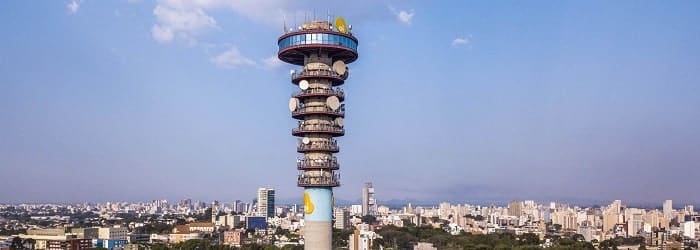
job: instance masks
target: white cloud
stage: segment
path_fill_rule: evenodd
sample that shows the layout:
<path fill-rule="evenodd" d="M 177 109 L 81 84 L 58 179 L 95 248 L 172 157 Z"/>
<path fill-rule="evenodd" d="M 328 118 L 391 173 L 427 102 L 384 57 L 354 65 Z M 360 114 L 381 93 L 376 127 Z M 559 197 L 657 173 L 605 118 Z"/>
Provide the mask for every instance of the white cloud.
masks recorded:
<path fill-rule="evenodd" d="M 214 18 L 206 14 L 202 8 L 183 8 L 178 5 L 165 5 L 159 3 L 152 12 L 157 19 L 157 23 L 152 26 L 151 32 L 154 39 L 159 42 L 164 43 L 170 42 L 177 37 L 181 38 L 191 43 L 196 41 L 193 37 L 218 26 Z"/>
<path fill-rule="evenodd" d="M 228 9 L 254 20 L 273 23 L 277 24 L 281 23 L 282 16 L 292 14 L 293 12 L 289 10 L 291 6 L 299 5 L 295 2 L 274 0 L 159 0 L 157 7 L 167 7 L 180 10 L 190 10 L 197 9 L 205 11 L 216 9 Z"/>
<path fill-rule="evenodd" d="M 80 4 L 80 0 L 71 0 L 66 6 L 68 10 L 71 14 L 75 14 L 79 10 Z"/>
<path fill-rule="evenodd" d="M 152 35 L 155 40 L 161 43 L 166 43 L 172 41 L 174 36 L 173 32 L 170 28 L 166 26 L 154 25 L 151 30 Z"/>
<path fill-rule="evenodd" d="M 452 46 L 456 47 L 460 47 L 465 46 L 470 47 L 471 45 L 472 39 L 472 35 L 468 35 L 466 36 L 460 37 L 456 37 L 456 38 L 452 40 Z"/>
<path fill-rule="evenodd" d="M 245 57 L 240 52 L 236 47 L 231 47 L 230 49 L 216 56 L 211 58 L 210 61 L 216 65 L 223 68 L 232 69 L 238 68 L 240 66 L 251 66 L 256 65 L 255 61 Z"/>
<path fill-rule="evenodd" d="M 264 65 L 268 67 L 269 68 L 275 68 L 279 67 L 283 64 L 281 60 L 275 55 L 272 56 L 264 59 L 263 60 Z"/>
<path fill-rule="evenodd" d="M 452 46 L 458 46 L 467 45 L 469 42 L 469 38 L 458 38 L 460 37 L 456 38 L 451 42 Z"/>
<path fill-rule="evenodd" d="M 156 21 L 152 25 L 150 33 L 153 39 L 159 43 L 167 43 L 178 42 L 185 45 L 204 49 L 213 64 L 226 68 L 235 68 L 241 66 L 254 66 L 258 68 L 277 68 L 284 64 L 275 56 L 267 57 L 254 55 L 250 57 L 259 59 L 250 59 L 242 55 L 238 49 L 223 41 L 212 43 L 201 36 L 213 30 L 225 30 L 229 33 L 235 33 L 235 27 L 219 27 L 214 14 L 219 13 L 223 15 L 235 15 L 246 18 L 255 23 L 282 27 L 283 17 L 288 27 L 294 27 L 301 23 L 304 17 L 309 18 L 313 15 L 320 19 L 326 19 L 326 11 L 320 11 L 315 13 L 308 11 L 318 7 L 318 2 L 314 0 L 282 1 L 275 0 L 157 0 L 153 12 Z M 387 6 L 385 1 L 365 0 L 358 0 L 362 3 L 354 4 L 349 6 L 343 2 L 330 2 L 325 5 L 328 10 L 343 10 L 339 13 L 330 12 L 332 18 L 341 13 L 347 20 L 359 23 L 370 23 L 374 20 L 386 19 L 387 15 L 386 11 L 368 11 L 372 10 L 380 10 L 382 6 Z M 392 8 L 392 14 L 409 23 L 414 15 L 412 11 L 395 12 Z M 209 49 L 217 47 L 228 50 L 218 55 L 209 53 Z M 126 0 L 130 2 L 139 2 L 143 0 Z M 246 36 L 238 31 L 239 36 Z"/>
<path fill-rule="evenodd" d="M 405 24 L 411 24 L 411 22 L 415 14 L 415 13 L 412 9 L 410 12 L 402 10 L 397 13 L 396 12 L 397 19 L 401 22 Z"/>

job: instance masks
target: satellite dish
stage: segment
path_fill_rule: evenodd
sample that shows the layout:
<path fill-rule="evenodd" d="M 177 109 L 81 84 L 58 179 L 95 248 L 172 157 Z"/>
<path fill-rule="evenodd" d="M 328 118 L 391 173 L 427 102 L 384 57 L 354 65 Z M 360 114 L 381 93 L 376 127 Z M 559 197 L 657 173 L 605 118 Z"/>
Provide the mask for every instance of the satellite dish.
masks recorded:
<path fill-rule="evenodd" d="M 307 90 L 309 87 L 309 82 L 306 80 L 301 80 L 299 83 L 299 88 L 303 90 Z"/>
<path fill-rule="evenodd" d="M 337 96 L 331 96 L 326 99 L 326 105 L 330 108 L 335 111 L 340 107 L 340 102 Z"/>
<path fill-rule="evenodd" d="M 309 144 L 310 142 L 310 138 L 306 137 L 305 136 L 302 140 L 302 143 L 305 144 Z"/>
<path fill-rule="evenodd" d="M 344 75 L 347 71 L 347 67 L 345 63 L 341 60 L 337 60 L 339 61 L 335 61 L 332 66 L 334 72 L 335 72 L 340 75 Z"/>
<path fill-rule="evenodd" d="M 290 70 L 290 75 L 294 75 L 296 73 L 295 70 Z"/>
<path fill-rule="evenodd" d="M 335 120 L 335 124 L 340 127 L 342 127 L 340 128 L 344 127 L 344 119 L 341 117 L 337 117 Z"/>
<path fill-rule="evenodd" d="M 347 33 L 348 31 L 345 21 L 342 17 L 337 17 L 335 21 L 335 25 L 338 31 L 342 33 Z"/>
<path fill-rule="evenodd" d="M 296 110 L 298 106 L 299 102 L 297 98 L 291 98 L 289 101 L 289 110 L 292 112 L 296 111 Z"/>

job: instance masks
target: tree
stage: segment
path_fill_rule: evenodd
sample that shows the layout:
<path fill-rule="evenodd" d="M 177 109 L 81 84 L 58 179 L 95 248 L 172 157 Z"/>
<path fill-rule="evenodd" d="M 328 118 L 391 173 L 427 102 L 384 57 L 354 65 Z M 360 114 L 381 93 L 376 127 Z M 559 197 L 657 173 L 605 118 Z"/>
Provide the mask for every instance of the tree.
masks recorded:
<path fill-rule="evenodd" d="M 573 240 L 578 241 L 585 241 L 585 237 L 583 235 L 579 234 L 574 234 L 572 237 Z"/>
<path fill-rule="evenodd" d="M 371 215 L 366 215 L 361 217 L 361 221 L 364 223 L 370 224 L 371 225 L 376 223 L 376 217 Z"/>
<path fill-rule="evenodd" d="M 520 241 L 522 245 L 536 245 L 540 244 L 540 240 L 538 235 L 531 233 L 526 233 L 520 236 Z"/>
<path fill-rule="evenodd" d="M 347 247 L 348 243 L 349 236 L 353 233 L 352 230 L 348 229 L 345 230 L 333 229 L 332 243 L 333 247 Z"/>
<path fill-rule="evenodd" d="M 303 250 L 304 248 L 304 246 L 302 245 L 286 245 L 280 249 L 285 250 Z"/>
<path fill-rule="evenodd" d="M 609 239 L 607 240 L 601 241 L 599 247 L 602 250 L 617 250 L 618 244 L 615 240 Z"/>
<path fill-rule="evenodd" d="M 14 250 L 17 249 L 24 249 L 24 246 L 22 245 L 23 241 L 22 239 L 18 237 L 14 237 L 12 240 L 10 247 L 10 249 Z"/>

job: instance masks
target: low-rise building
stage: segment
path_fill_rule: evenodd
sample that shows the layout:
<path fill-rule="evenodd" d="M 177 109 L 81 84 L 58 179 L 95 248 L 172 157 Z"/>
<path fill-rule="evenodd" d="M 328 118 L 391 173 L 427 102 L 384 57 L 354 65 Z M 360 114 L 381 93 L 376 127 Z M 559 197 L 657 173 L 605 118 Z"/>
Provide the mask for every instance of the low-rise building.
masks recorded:
<path fill-rule="evenodd" d="M 109 240 L 125 240 L 125 242 L 128 238 L 127 236 L 128 234 L 128 229 L 124 227 L 110 227 L 106 228 L 99 228 L 98 231 L 98 239 Z"/>
<path fill-rule="evenodd" d="M 238 247 L 240 247 L 247 239 L 247 233 L 243 230 L 232 230 L 224 232 L 224 239 L 223 243 L 227 245 Z"/>
<path fill-rule="evenodd" d="M 374 239 L 381 238 L 381 236 L 377 234 L 373 231 L 359 230 L 355 230 L 354 233 L 349 236 L 348 247 L 349 250 L 368 250 L 372 249 L 372 244 Z"/>

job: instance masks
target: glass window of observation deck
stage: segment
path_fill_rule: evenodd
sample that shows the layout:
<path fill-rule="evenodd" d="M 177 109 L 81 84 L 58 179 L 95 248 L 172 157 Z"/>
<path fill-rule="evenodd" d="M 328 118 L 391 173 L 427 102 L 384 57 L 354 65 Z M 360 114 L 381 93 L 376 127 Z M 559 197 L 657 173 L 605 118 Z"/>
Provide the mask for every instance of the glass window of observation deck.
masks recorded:
<path fill-rule="evenodd" d="M 352 49 L 356 50 L 357 45 L 355 41 L 347 37 L 341 35 L 331 34 L 301 34 L 288 37 L 280 41 L 279 46 L 286 47 L 307 44 L 327 44 L 338 45 Z"/>

